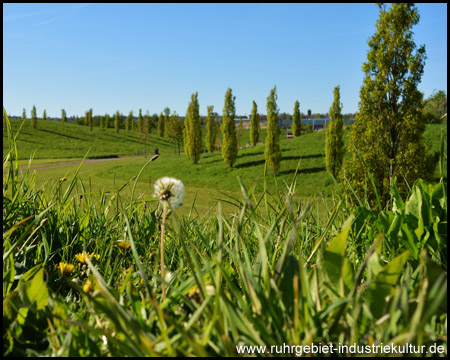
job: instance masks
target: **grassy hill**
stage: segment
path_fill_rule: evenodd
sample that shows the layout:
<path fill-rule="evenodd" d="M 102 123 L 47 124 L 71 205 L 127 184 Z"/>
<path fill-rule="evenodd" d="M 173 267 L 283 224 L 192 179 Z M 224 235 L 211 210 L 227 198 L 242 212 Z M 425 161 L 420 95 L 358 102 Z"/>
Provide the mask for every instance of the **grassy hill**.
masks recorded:
<path fill-rule="evenodd" d="M 132 155 L 138 153 L 144 153 L 144 143 L 138 139 L 138 131 L 126 131 L 122 129 L 117 135 L 114 129 L 108 129 L 94 128 L 91 132 L 88 127 L 69 123 L 62 124 L 55 121 L 38 121 L 38 127 L 34 130 L 29 119 L 24 124 L 17 139 L 17 145 L 19 149 L 19 159 L 27 159 L 35 151 L 35 159 L 42 159 L 81 158 L 85 156 L 86 152 L 90 149 L 89 158 L 94 158 L 111 157 Z M 163 151 L 172 149 L 172 144 L 168 140 L 161 138 L 155 134 L 150 134 L 147 146 L 147 151 L 153 153 L 155 146 Z M 11 123 L 14 133 L 16 134 L 22 122 L 21 120 L 12 120 Z M 6 131 L 3 131 L 3 155 L 8 148 Z"/>
<path fill-rule="evenodd" d="M 202 154 L 198 164 L 194 164 L 184 155 L 179 156 L 174 153 L 174 144 L 151 133 L 146 150 L 152 152 L 155 147 L 159 148 L 161 155 L 158 160 L 149 164 L 144 170 L 137 184 L 137 193 L 148 199 L 153 191 L 152 183 L 160 177 L 169 176 L 182 180 L 187 189 L 184 210 L 188 212 L 195 198 L 198 208 L 205 211 L 219 198 L 227 201 L 228 195 L 239 194 L 240 190 L 237 178 L 238 176 L 249 190 L 254 187 L 256 193 L 262 193 L 265 185 L 272 192 L 286 187 L 292 180 L 299 161 L 300 163 L 297 179 L 297 194 L 305 199 L 317 196 L 329 199 L 335 189 L 333 180 L 325 170 L 324 156 L 325 131 L 320 131 L 293 139 L 286 139 L 283 131 L 280 137 L 283 159 L 278 173 L 275 177 L 269 170 L 264 179 L 264 145 L 239 149 L 237 162 L 230 169 L 224 162 L 220 152 Z M 17 139 L 20 159 L 27 159 L 36 148 L 36 153 L 33 168 L 38 168 L 36 180 L 38 184 L 48 181 L 55 181 L 73 173 L 78 166 L 75 161 L 64 166 L 52 164 L 62 158 L 82 158 L 90 148 L 89 157 L 96 158 L 116 156 L 122 157 L 144 152 L 144 145 L 137 139 L 137 131 L 129 131 L 121 130 L 117 135 L 113 129 L 103 129 L 95 128 L 91 133 L 88 127 L 70 124 L 63 125 L 52 121 L 40 121 L 37 129 L 32 129 L 30 123 L 25 123 Z M 83 164 L 79 175 L 89 186 L 89 191 L 113 191 L 138 174 L 148 159 L 141 156 L 116 160 Z M 438 151 L 440 144 L 440 129 L 443 128 L 446 136 L 446 125 L 427 125 L 425 137 L 431 144 L 431 151 Z M 241 139 L 241 144 L 248 142 L 249 130 L 244 130 Z M 3 151 L 7 148 L 7 138 L 4 132 Z M 20 121 L 12 121 L 13 128 L 18 129 Z M 344 132 L 344 141 L 348 141 L 348 128 Z M 265 129 L 260 139 L 264 139 Z"/>

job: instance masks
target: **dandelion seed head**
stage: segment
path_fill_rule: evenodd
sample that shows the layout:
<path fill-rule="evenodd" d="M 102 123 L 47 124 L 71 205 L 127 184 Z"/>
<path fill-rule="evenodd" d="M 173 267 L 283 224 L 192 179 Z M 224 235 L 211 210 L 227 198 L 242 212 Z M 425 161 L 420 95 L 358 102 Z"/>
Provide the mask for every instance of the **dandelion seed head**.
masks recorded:
<path fill-rule="evenodd" d="M 164 177 L 159 179 L 155 182 L 154 187 L 155 192 L 154 196 L 159 198 L 161 202 L 167 201 L 172 209 L 176 207 L 181 206 L 183 201 L 184 195 L 184 185 L 180 180 L 173 178 L 168 177 Z"/>

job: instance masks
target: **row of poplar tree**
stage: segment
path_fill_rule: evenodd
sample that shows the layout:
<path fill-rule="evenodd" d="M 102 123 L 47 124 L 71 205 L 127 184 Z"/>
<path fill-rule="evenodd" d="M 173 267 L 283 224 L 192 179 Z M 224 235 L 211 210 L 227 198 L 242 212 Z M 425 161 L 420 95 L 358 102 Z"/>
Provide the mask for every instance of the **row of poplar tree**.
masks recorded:
<path fill-rule="evenodd" d="M 334 100 L 329 112 L 330 118 L 327 128 L 325 151 L 326 168 L 333 177 L 341 176 L 348 183 L 347 192 L 358 203 L 364 198 L 373 206 L 381 210 L 390 199 L 391 189 L 395 186 L 401 194 L 408 194 L 410 186 L 419 178 L 432 181 L 439 156 L 438 152 L 428 153 L 430 145 L 424 140 L 425 123 L 423 94 L 417 89 L 423 75 L 426 56 L 425 45 L 417 47 L 413 39 L 412 27 L 419 22 L 419 11 L 412 3 L 394 3 L 388 10 L 385 4 L 377 4 L 380 11 L 375 34 L 368 39 L 369 50 L 367 54 L 367 60 L 363 65 L 364 79 L 360 91 L 359 110 L 351 127 L 348 148 L 350 156 L 344 159 L 345 150 L 342 135 L 343 130 L 339 86 L 334 89 Z M 281 159 L 279 135 L 276 86 L 267 99 L 267 133 L 265 141 L 265 159 L 268 166 L 274 173 L 278 171 Z M 222 154 L 225 162 L 232 166 L 237 157 L 237 148 L 234 119 L 235 115 L 234 97 L 228 88 L 221 124 L 223 139 Z M 187 115 L 184 134 L 186 154 L 196 163 L 199 159 L 201 151 L 201 135 L 198 108 L 197 94 L 193 94 Z M 297 127 L 298 102 L 296 102 L 293 117 L 294 122 L 293 127 L 294 136 L 298 136 Z M 250 127 L 252 136 L 260 130 L 258 121 Z M 251 117 L 256 119 L 256 103 Z M 446 117 L 446 113 L 439 116 Z"/>
<path fill-rule="evenodd" d="M 417 89 L 423 75 L 426 56 L 425 45 L 417 47 L 413 39 L 412 27 L 419 22 L 419 12 L 412 3 L 394 3 L 388 11 L 385 4 L 378 4 L 380 15 L 376 25 L 376 32 L 368 41 L 367 61 L 363 65 L 364 78 L 360 93 L 359 110 L 351 127 L 348 148 L 350 155 L 344 160 L 345 151 L 342 138 L 342 119 L 338 85 L 334 90 L 334 100 L 329 112 L 330 120 L 328 125 L 325 150 L 327 171 L 335 177 L 342 175 L 356 200 L 363 198 L 380 209 L 389 201 L 392 186 L 396 186 L 401 193 L 408 193 L 409 185 L 419 178 L 432 180 L 440 153 L 428 154 L 429 145 L 424 140 L 425 123 L 423 94 Z M 198 162 L 203 151 L 202 135 L 197 92 L 191 98 L 184 124 L 177 115 L 163 117 L 162 112 L 158 120 L 158 135 L 176 140 L 178 146 L 183 139 L 185 152 L 194 163 Z M 278 113 L 276 87 L 274 87 L 267 99 L 267 132 L 265 140 L 265 158 L 269 169 L 276 173 L 279 169 L 282 156 L 279 141 Z M 235 121 L 235 98 L 232 94 L 232 89 L 227 89 L 220 127 L 222 134 L 222 157 L 231 168 L 236 160 L 238 151 Z M 213 107 L 208 105 L 208 115 L 206 119 L 206 148 L 213 152 L 219 125 L 213 115 Z M 260 132 L 256 105 L 253 101 L 252 121 L 250 126 L 251 142 L 257 144 Z M 293 129 L 294 136 L 299 136 L 301 127 L 298 100 L 294 106 Z M 31 120 L 35 128 L 37 119 L 35 107 L 33 107 Z M 86 113 L 87 124 L 92 124 L 92 109 Z M 119 128 L 119 112 L 115 116 L 116 132 Z M 109 127 L 108 114 L 102 123 L 104 127 Z M 63 109 L 62 121 L 67 120 Z M 141 125 L 140 130 L 144 132 L 145 125 Z"/>

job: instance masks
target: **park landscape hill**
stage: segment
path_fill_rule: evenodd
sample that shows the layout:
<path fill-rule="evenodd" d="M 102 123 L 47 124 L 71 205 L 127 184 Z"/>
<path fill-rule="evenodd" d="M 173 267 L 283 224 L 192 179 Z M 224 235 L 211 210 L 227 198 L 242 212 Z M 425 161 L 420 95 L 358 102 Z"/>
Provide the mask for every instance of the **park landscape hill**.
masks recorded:
<path fill-rule="evenodd" d="M 144 169 L 138 183 L 138 188 L 149 197 L 152 190 L 152 181 L 164 176 L 170 176 L 180 179 L 188 188 L 184 211 L 188 211 L 194 202 L 205 211 L 219 199 L 225 200 L 225 207 L 229 206 L 229 197 L 239 193 L 238 177 L 247 186 L 261 193 L 265 186 L 270 190 L 277 191 L 289 184 L 297 170 L 296 178 L 298 194 L 306 199 L 317 197 L 331 198 L 335 191 L 335 182 L 326 170 L 324 149 L 325 143 L 325 131 L 317 131 L 294 138 L 288 138 L 286 130 L 281 129 L 280 140 L 282 159 L 280 168 L 276 175 L 265 169 L 264 142 L 266 129 L 261 130 L 261 145 L 248 146 L 250 136 L 248 128 L 240 132 L 238 158 L 232 168 L 224 163 L 220 150 L 210 153 L 204 152 L 197 164 L 193 164 L 183 153 L 177 155 L 173 141 L 157 136 L 155 128 L 147 137 L 144 142 L 138 131 L 121 129 L 117 134 L 113 128 L 106 129 L 95 127 L 91 130 L 86 126 L 49 120 L 38 122 L 37 128 L 32 128 L 30 120 L 11 119 L 12 132 L 17 133 L 17 146 L 21 169 L 25 169 L 30 162 L 30 170 L 37 170 L 36 180 L 38 184 L 58 180 L 65 177 L 76 169 L 82 159 L 86 158 L 80 170 L 80 176 L 96 191 L 110 191 L 138 174 L 146 162 L 157 150 L 161 156 Z M 446 139 L 447 124 L 428 124 L 424 136 L 429 145 L 429 152 L 439 151 L 441 128 Z M 3 131 L 3 157 L 8 153 L 7 131 Z M 347 149 L 348 143 L 349 126 L 344 126 L 344 141 Z M 440 177 L 436 169 L 436 181 Z"/>

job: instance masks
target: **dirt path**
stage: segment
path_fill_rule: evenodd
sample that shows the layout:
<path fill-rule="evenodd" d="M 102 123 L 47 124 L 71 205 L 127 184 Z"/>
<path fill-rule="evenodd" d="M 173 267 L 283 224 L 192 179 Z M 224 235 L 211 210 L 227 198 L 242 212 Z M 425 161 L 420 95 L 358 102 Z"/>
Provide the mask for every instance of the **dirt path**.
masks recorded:
<path fill-rule="evenodd" d="M 40 164 L 34 165 L 35 166 L 42 166 L 40 167 L 33 167 L 33 164 L 30 167 L 29 171 L 36 171 L 62 167 L 74 165 L 79 165 L 83 160 L 77 160 L 75 161 L 59 162 Z M 130 158 L 134 158 L 137 156 L 130 156 L 128 157 L 109 158 L 97 159 L 88 159 L 84 160 L 84 164 L 89 163 L 101 162 L 108 161 L 118 160 Z M 26 172 L 27 165 L 19 165 L 19 173 Z M 9 166 L 4 169 L 3 176 L 6 176 L 9 169 Z M 44 166 L 48 164 L 52 166 Z M 24 170 L 20 170 L 21 167 Z"/>

